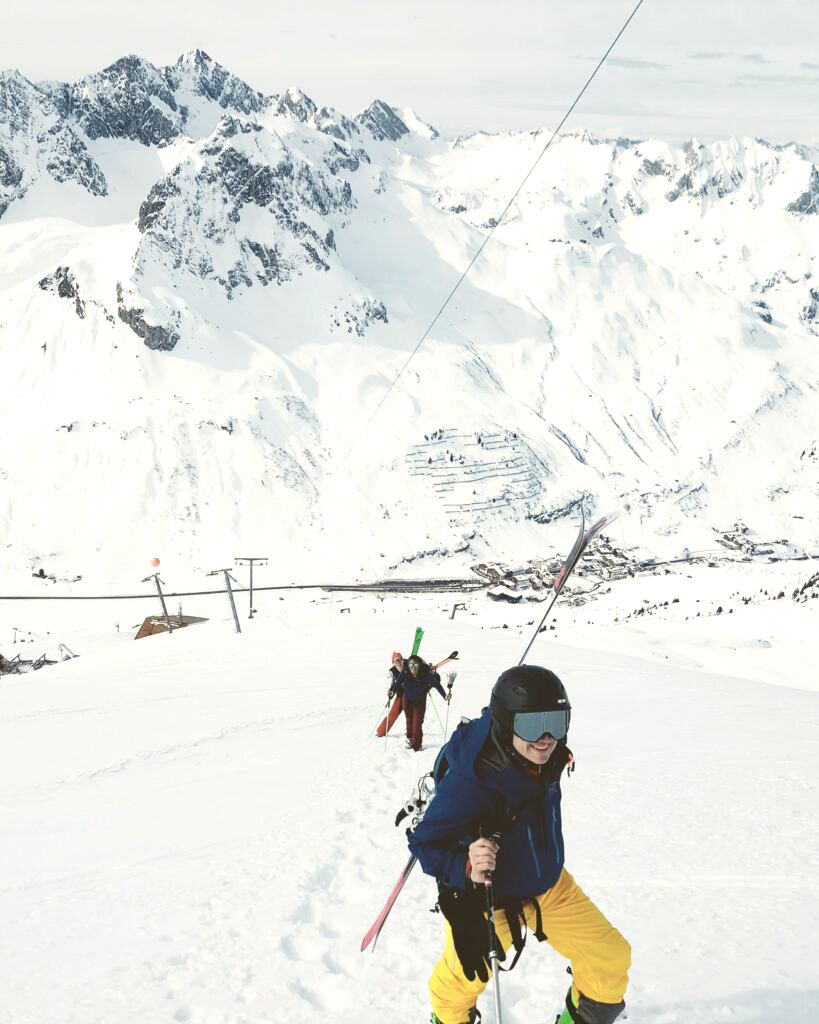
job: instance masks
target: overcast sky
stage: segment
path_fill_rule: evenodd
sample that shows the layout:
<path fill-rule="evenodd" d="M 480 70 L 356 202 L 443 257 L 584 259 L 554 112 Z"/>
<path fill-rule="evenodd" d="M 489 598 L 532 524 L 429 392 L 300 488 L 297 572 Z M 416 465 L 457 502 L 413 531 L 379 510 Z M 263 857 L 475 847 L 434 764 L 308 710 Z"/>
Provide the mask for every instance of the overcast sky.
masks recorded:
<path fill-rule="evenodd" d="M 422 118 L 448 131 L 555 126 L 634 6 L 637 0 L 328 0 L 180 0 L 33 0 L 5 7 L 0 38 L 0 68 L 15 68 L 31 79 L 74 80 L 132 52 L 160 65 L 173 62 L 182 52 L 198 47 L 267 94 L 296 84 L 318 101 L 353 114 L 377 96 L 398 107 L 412 106 Z M 819 142 L 819 0 L 646 0 L 566 127 L 587 128 L 598 135 L 653 136 L 678 142 L 693 135 L 705 140 L 731 135 L 761 136 L 772 141 Z"/>

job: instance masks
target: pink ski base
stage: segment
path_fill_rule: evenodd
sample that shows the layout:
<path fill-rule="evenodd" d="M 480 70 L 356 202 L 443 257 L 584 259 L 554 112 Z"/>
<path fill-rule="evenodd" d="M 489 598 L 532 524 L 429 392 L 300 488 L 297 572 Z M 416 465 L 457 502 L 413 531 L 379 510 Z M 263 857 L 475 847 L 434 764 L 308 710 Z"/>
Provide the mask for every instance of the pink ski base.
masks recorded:
<path fill-rule="evenodd" d="M 373 951 L 381 929 L 409 875 L 416 862 L 416 857 L 412 856 L 409 860 L 384 906 L 370 929 L 362 940 L 361 949 L 362 953 L 373 941 Z"/>

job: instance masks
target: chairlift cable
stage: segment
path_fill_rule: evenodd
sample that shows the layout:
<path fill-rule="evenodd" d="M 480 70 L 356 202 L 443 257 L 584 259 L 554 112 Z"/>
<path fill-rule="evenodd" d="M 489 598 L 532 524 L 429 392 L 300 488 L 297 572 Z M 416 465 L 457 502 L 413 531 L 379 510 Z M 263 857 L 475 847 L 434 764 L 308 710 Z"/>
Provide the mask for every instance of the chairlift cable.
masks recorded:
<path fill-rule="evenodd" d="M 429 324 L 418 342 L 388 386 L 383 395 L 365 423 L 350 445 L 339 463 L 332 472 L 335 478 L 364 434 L 417 353 L 476 262 L 491 239 L 496 229 L 502 222 L 514 202 L 601 68 L 645 0 L 639 0 L 592 72 L 509 200 L 465 268 Z"/>

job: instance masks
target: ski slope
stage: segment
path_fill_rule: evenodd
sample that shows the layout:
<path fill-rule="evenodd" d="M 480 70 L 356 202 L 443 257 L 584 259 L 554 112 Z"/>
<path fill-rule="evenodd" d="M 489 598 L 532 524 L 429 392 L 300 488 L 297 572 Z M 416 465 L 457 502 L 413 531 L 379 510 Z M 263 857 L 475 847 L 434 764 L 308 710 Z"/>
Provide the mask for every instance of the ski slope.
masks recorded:
<path fill-rule="evenodd" d="M 406 846 L 392 819 L 418 777 L 430 768 L 442 731 L 430 708 L 423 752 L 406 751 L 400 731 L 379 742 L 371 736 L 384 702 L 389 651 L 407 647 L 419 621 L 427 628 L 422 651 L 434 658 L 461 651 L 449 724 L 478 713 L 498 672 L 516 661 L 528 638 L 526 610 L 470 599 L 466 621 L 450 621 L 440 599 L 332 598 L 280 613 L 270 604 L 236 636 L 229 622 L 218 620 L 136 644 L 114 631 L 82 657 L 41 672 L 0 681 L 0 1019 L 5 1024 L 273 1024 L 330 1021 L 346 1024 L 417 1024 L 428 1019 L 426 980 L 441 948 L 442 919 L 428 912 L 435 899 L 434 882 L 418 872 L 410 879 L 372 955 L 358 953 L 359 944 L 406 861 Z M 570 741 L 579 767 L 562 788 L 567 867 L 634 945 L 634 965 L 628 999 L 629 1020 L 653 1024 L 782 1024 L 819 1019 L 814 950 L 817 921 L 817 810 L 819 678 L 808 666 L 815 608 L 780 604 L 763 618 L 758 606 L 704 621 L 614 624 L 611 607 L 589 606 L 599 624 L 586 625 L 587 611 L 557 606 L 558 633 L 538 637 L 532 656 L 560 673 L 574 705 Z M 531 940 L 519 965 L 502 979 L 505 1024 L 551 1024 L 567 987 L 564 961 Z M 677 584 L 666 579 L 642 581 L 641 594 L 653 600 Z M 483 1000 L 484 1022 L 493 1020 L 490 992 Z"/>

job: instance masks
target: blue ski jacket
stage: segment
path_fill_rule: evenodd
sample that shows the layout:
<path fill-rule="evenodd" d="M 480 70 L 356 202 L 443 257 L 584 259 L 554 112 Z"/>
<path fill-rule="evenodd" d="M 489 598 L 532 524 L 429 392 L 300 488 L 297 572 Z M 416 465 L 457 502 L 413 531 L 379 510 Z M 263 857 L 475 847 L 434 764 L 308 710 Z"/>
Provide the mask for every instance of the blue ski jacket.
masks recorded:
<path fill-rule="evenodd" d="M 440 682 L 440 675 L 433 670 L 425 673 L 419 672 L 417 680 L 406 667 L 401 673 L 398 680 L 399 684 L 403 686 L 403 693 L 409 701 L 421 701 L 425 699 L 430 689 L 435 688 L 445 700 L 446 694 Z"/>
<path fill-rule="evenodd" d="M 448 770 L 440 782 L 423 818 L 409 838 L 409 847 L 425 871 L 447 887 L 465 889 L 467 885 L 468 846 L 482 834 L 490 835 L 498 829 L 501 833 L 493 884 L 496 903 L 534 898 L 551 888 L 558 879 L 564 863 L 559 777 L 532 778 L 508 759 L 503 767 L 479 778 L 475 771 L 475 762 L 490 734 L 491 714 L 486 708 L 481 717 L 459 727 L 445 748 Z"/>

